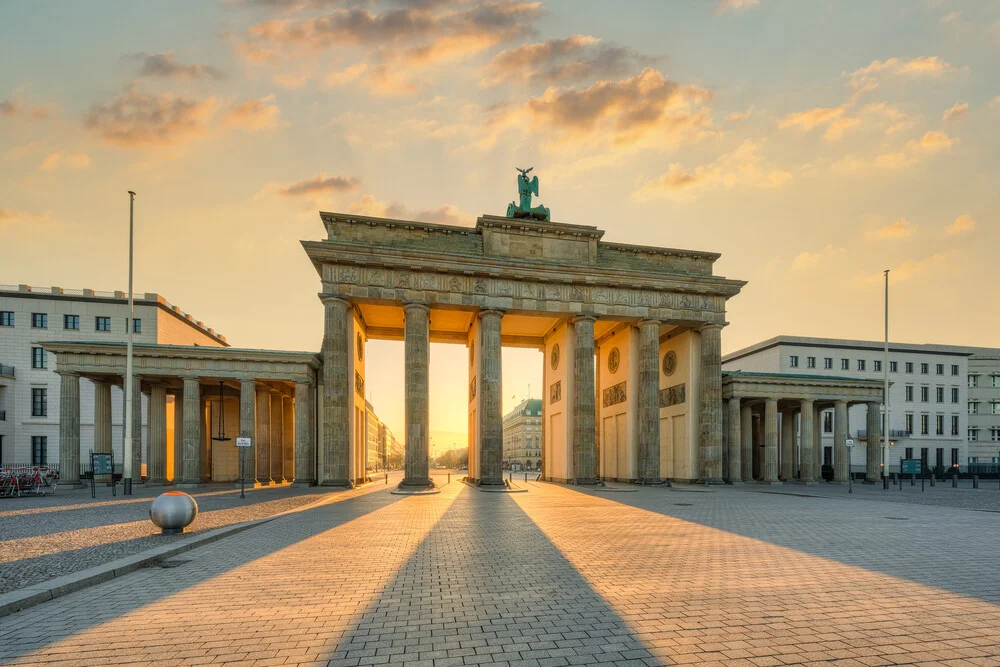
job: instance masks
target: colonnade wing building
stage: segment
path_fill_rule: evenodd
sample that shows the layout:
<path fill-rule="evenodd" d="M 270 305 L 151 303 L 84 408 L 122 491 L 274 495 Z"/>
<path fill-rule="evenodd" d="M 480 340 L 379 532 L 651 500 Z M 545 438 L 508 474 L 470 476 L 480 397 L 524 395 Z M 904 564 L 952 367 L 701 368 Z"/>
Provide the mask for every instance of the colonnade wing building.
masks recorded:
<path fill-rule="evenodd" d="M 599 478 L 653 481 L 663 478 L 722 481 L 721 339 L 727 301 L 746 283 L 713 275 L 714 253 L 609 243 L 597 227 L 482 215 L 472 228 L 321 212 L 328 238 L 302 244 L 321 278 L 325 319 L 319 399 L 318 479 L 321 484 L 348 484 L 362 479 L 365 402 L 365 344 L 372 339 L 402 340 L 405 346 L 405 485 L 429 485 L 429 343 L 438 342 L 465 345 L 468 350 L 469 478 L 481 484 L 502 484 L 503 439 L 501 374 L 503 346 L 532 347 L 544 352 L 542 475 L 545 479 L 589 484 Z"/>

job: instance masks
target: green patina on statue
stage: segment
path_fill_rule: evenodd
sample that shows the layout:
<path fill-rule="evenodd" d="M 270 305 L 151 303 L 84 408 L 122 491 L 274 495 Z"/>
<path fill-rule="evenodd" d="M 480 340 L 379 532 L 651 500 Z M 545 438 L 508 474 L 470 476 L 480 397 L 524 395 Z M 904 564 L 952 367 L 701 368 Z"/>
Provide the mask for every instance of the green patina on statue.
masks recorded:
<path fill-rule="evenodd" d="M 531 207 L 531 194 L 538 196 L 539 192 L 538 179 L 536 175 L 529 180 L 528 175 L 534 168 L 523 169 L 517 168 L 519 174 L 517 178 L 518 183 L 519 203 L 511 202 L 508 207 L 506 217 L 510 218 L 521 219 L 527 218 L 542 221 L 550 221 L 550 210 L 542 205 Z"/>

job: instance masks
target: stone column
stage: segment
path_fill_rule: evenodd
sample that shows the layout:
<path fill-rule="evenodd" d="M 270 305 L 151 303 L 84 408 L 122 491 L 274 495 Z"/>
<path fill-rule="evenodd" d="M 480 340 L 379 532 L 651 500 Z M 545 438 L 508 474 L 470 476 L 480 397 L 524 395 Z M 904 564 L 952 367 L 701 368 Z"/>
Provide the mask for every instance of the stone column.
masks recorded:
<path fill-rule="evenodd" d="M 254 379 L 243 378 L 240 382 L 240 409 L 239 436 L 250 438 L 251 446 L 246 448 L 241 448 L 243 460 L 242 478 L 253 487 L 256 476 L 255 451 L 258 445 L 256 441 L 256 383 Z"/>
<path fill-rule="evenodd" d="M 182 390 L 178 390 L 174 392 L 174 440 L 173 444 L 174 452 L 174 457 L 173 484 L 179 484 L 183 478 L 183 425 L 184 403 Z"/>
<path fill-rule="evenodd" d="M 108 453 L 112 452 L 111 397 L 111 384 L 105 381 L 93 380 L 94 392 L 94 453 Z"/>
<path fill-rule="evenodd" d="M 271 439 L 271 396 L 269 387 L 257 383 L 255 389 L 256 409 L 256 423 L 255 428 L 257 436 L 256 448 L 256 481 L 262 485 L 267 485 L 271 484 L 270 461 Z"/>
<path fill-rule="evenodd" d="M 822 421 L 823 413 L 820 408 L 814 406 L 814 457 L 814 479 L 817 481 L 823 481 L 822 472 L 822 468 L 824 457 L 822 437 L 823 433 L 823 425 Z"/>
<path fill-rule="evenodd" d="M 701 397 L 700 413 L 701 421 L 699 455 L 699 473 L 702 480 L 709 483 L 722 481 L 721 444 L 722 440 L 721 423 L 721 336 L 722 324 L 708 324 L 701 328 Z"/>
<path fill-rule="evenodd" d="M 166 389 L 164 385 L 157 384 L 151 387 L 147 422 L 148 434 L 147 461 L 147 481 L 151 484 L 161 485 L 167 482 L 166 472 L 167 443 L 166 402 Z"/>
<path fill-rule="evenodd" d="M 868 402 L 867 407 L 867 426 L 868 444 L 866 454 L 866 480 L 870 482 L 881 482 L 881 444 L 880 435 L 881 425 L 880 402 Z"/>
<path fill-rule="evenodd" d="M 503 463 L 502 362 L 501 325 L 503 312 L 495 310 L 487 310 L 479 312 L 480 350 L 478 396 L 479 400 L 478 415 L 481 436 L 479 476 L 480 485 L 503 485 Z"/>
<path fill-rule="evenodd" d="M 295 484 L 309 486 L 316 484 L 315 471 L 315 459 L 312 418 L 312 406 L 311 385 L 307 382 L 296 382 L 295 387 L 294 415 L 295 423 L 294 478 Z"/>
<path fill-rule="evenodd" d="M 135 483 L 139 483 L 141 479 L 142 445 L 142 408 L 141 378 L 138 376 L 134 376 L 132 385 L 133 389 L 132 432 L 131 436 L 132 440 L 132 468 L 133 474 L 132 478 Z"/>
<path fill-rule="evenodd" d="M 203 435 L 201 431 L 202 419 L 202 408 L 200 384 L 198 377 L 184 377 L 183 439 L 183 476 L 180 484 L 189 485 L 196 485 L 202 481 L 202 469 L 201 452 Z"/>
<path fill-rule="evenodd" d="M 847 482 L 849 474 L 849 452 L 846 446 L 846 440 L 848 433 L 848 406 L 846 401 L 840 400 L 835 402 L 834 413 L 834 482 Z"/>
<path fill-rule="evenodd" d="M 770 483 L 778 481 L 778 444 L 777 399 L 768 398 L 765 402 L 765 458 L 762 473 L 762 481 Z"/>
<path fill-rule="evenodd" d="M 283 428 L 282 433 L 282 473 L 283 479 L 287 482 L 292 482 L 294 478 L 294 435 L 296 426 L 294 415 L 294 400 L 289 396 L 283 396 L 281 405 L 283 414 L 282 419 Z"/>
<path fill-rule="evenodd" d="M 814 443 L 814 404 L 812 400 L 804 399 L 800 403 L 800 416 L 801 420 L 800 433 L 800 455 L 801 467 L 799 473 L 800 480 L 804 482 L 814 481 L 815 475 L 814 466 L 815 462 Z"/>
<path fill-rule="evenodd" d="M 794 452 L 795 424 L 794 413 L 790 411 L 785 411 L 781 413 L 781 444 L 780 475 L 783 480 L 787 481 L 795 478 L 794 457 Z"/>
<path fill-rule="evenodd" d="M 80 476 L 80 380 L 79 374 L 60 372 L 60 428 L 59 457 L 59 484 L 73 487 L 81 485 Z"/>
<path fill-rule="evenodd" d="M 659 334 L 660 322 L 656 320 L 641 320 L 639 324 L 638 393 L 637 398 L 639 474 L 640 480 L 646 483 L 658 483 L 660 478 L 659 353 Z"/>
<path fill-rule="evenodd" d="M 733 483 L 742 481 L 741 451 L 742 447 L 742 435 L 741 431 L 742 419 L 741 398 L 733 397 L 728 400 L 728 423 L 729 429 L 728 460 L 728 482 Z"/>
<path fill-rule="evenodd" d="M 741 462 L 742 473 L 741 477 L 743 481 L 750 481 L 754 479 L 753 474 L 753 414 L 751 405 L 743 404 L 740 409 Z"/>
<path fill-rule="evenodd" d="M 283 453 L 282 449 L 283 441 L 283 418 L 282 395 L 278 390 L 270 389 L 270 476 L 273 483 L 278 484 L 283 483 Z"/>
<path fill-rule="evenodd" d="M 405 386 L 405 471 L 402 484 L 406 486 L 430 486 L 432 482 L 429 477 L 429 308 L 422 304 L 404 304 Z M 486 449 L 486 443 L 482 442 L 482 450 Z M 481 411 L 485 407 L 481 398 Z"/>
<path fill-rule="evenodd" d="M 573 429 L 573 475 L 575 484 L 596 484 L 596 478 L 596 417 L 594 347 L 594 323 L 596 319 L 595 315 L 586 314 L 577 316 L 571 321 L 574 325 L 574 348 Z"/>
<path fill-rule="evenodd" d="M 323 394 L 321 404 L 321 417 L 323 425 L 322 468 L 318 473 L 320 484 L 334 486 L 350 486 L 352 476 L 349 470 L 350 420 L 353 387 L 348 368 L 352 347 L 349 338 L 349 304 L 346 300 L 329 296 L 321 296 L 325 309 L 325 331 L 322 348 L 323 364 Z"/>

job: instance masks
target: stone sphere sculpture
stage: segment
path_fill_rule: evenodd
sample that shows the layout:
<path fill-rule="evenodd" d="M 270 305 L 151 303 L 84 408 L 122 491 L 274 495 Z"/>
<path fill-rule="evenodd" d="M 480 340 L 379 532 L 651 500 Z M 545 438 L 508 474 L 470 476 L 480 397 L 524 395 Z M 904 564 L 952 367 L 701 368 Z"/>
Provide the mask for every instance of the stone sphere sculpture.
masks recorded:
<path fill-rule="evenodd" d="M 198 512 L 198 506 L 193 497 L 181 491 L 169 491 L 160 495 L 152 502 L 149 512 L 151 521 L 162 530 L 161 534 L 166 535 L 183 533 L 185 527 L 192 523 Z"/>

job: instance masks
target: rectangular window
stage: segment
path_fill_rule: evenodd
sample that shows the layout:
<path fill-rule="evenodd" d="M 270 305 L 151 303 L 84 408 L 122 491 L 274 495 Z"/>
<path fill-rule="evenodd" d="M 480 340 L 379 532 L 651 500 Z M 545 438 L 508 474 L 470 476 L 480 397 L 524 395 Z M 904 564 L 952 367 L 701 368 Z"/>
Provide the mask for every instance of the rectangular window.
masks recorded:
<path fill-rule="evenodd" d="M 968 414 L 973 415 L 978 414 L 978 407 L 979 401 L 968 401 Z"/>
<path fill-rule="evenodd" d="M 890 367 L 890 372 L 894 373 L 898 372 L 898 362 L 894 361 L 890 361 L 889 363 Z"/>
<path fill-rule="evenodd" d="M 944 373 L 944 364 L 936 364 L 936 374 L 939 375 L 943 375 Z"/>
<path fill-rule="evenodd" d="M 991 413 L 994 415 L 1000 415 L 1000 401 L 991 401 Z"/>
<path fill-rule="evenodd" d="M 921 363 L 920 366 L 920 373 L 923 374 L 928 374 L 929 372 L 929 364 L 927 363 Z"/>
<path fill-rule="evenodd" d="M 922 469 L 926 469 L 928 460 L 928 448 L 921 448 L 921 454 L 920 458 L 922 462 Z"/>
<path fill-rule="evenodd" d="M 968 430 L 968 441 L 979 441 L 979 429 L 971 426 Z"/>
<path fill-rule="evenodd" d="M 936 467 L 943 467 L 944 463 L 944 452 L 943 448 L 936 448 Z"/>
<path fill-rule="evenodd" d="M 951 403 L 959 403 L 959 388 L 955 387 L 951 387 Z"/>
<path fill-rule="evenodd" d="M 866 367 L 866 363 L 865 360 L 859 360 L 861 359 L 857 360 L 857 370 L 860 371 L 864 371 L 866 370 L 865 365 Z"/>
<path fill-rule="evenodd" d="M 71 330 L 79 330 L 80 326 L 80 319 L 79 315 L 64 315 L 64 329 Z"/>
<path fill-rule="evenodd" d="M 911 459 L 913 458 L 913 448 L 911 447 L 906 447 L 905 450 L 904 458 Z"/>
<path fill-rule="evenodd" d="M 107 332 L 111 331 L 111 318 L 104 316 L 97 316 L 95 319 L 95 331 L 103 331 Z"/>
<path fill-rule="evenodd" d="M 31 367 L 34 369 L 43 369 L 47 368 L 47 353 L 42 347 L 32 347 L 32 363 Z"/>
<path fill-rule="evenodd" d="M 936 403 L 944 403 L 944 387 L 940 387 L 936 387 Z"/>
<path fill-rule="evenodd" d="M 1000 388 L 1000 375 L 993 375 L 992 378 L 992 386 L 995 388 Z"/>
<path fill-rule="evenodd" d="M 952 467 L 957 467 L 959 463 L 959 448 L 951 448 L 951 461 Z"/>
<path fill-rule="evenodd" d="M 951 435 L 955 436 L 959 435 L 959 415 L 951 415 Z"/>
<path fill-rule="evenodd" d="M 1000 427 L 990 427 L 991 440 L 995 442 L 1000 441 Z"/>
<path fill-rule="evenodd" d="M 823 412 L 823 433 L 833 433 L 833 413 L 829 411 Z"/>
<path fill-rule="evenodd" d="M 816 357 L 810 357 L 807 357 L 807 367 L 811 369 L 815 368 L 816 366 Z"/>
<path fill-rule="evenodd" d="M 959 365 L 955 364 L 956 365 L 951 365 L 951 375 L 954 376 L 958 376 L 959 374 Z"/>
<path fill-rule="evenodd" d="M 47 465 L 47 436 L 32 436 L 32 460 L 30 464 L 40 466 Z"/>
<path fill-rule="evenodd" d="M 920 387 L 920 397 L 921 402 L 929 402 L 929 387 L 925 386 Z"/>
<path fill-rule="evenodd" d="M 882 361 L 880 360 L 874 360 L 873 363 L 873 371 L 877 372 L 881 372 L 882 370 Z"/>
<path fill-rule="evenodd" d="M 799 357 L 795 355 L 791 355 L 790 357 L 789 364 L 791 368 L 797 368 L 799 364 Z"/>
<path fill-rule="evenodd" d="M 841 370 L 849 370 L 849 359 L 841 359 Z"/>
<path fill-rule="evenodd" d="M 0 311 L 0 326 L 6 326 L 13 327 L 15 322 L 14 312 L 10 311 Z"/>
<path fill-rule="evenodd" d="M 936 435 L 944 435 L 944 415 L 936 415 Z"/>
<path fill-rule="evenodd" d="M 929 435 L 929 415 L 923 413 L 920 418 L 921 430 L 920 429 L 921 435 Z"/>
<path fill-rule="evenodd" d="M 905 385 L 905 401 L 909 402 L 913 402 L 914 390 L 914 385 Z"/>
<path fill-rule="evenodd" d="M 968 375 L 968 388 L 978 388 L 978 375 Z"/>
<path fill-rule="evenodd" d="M 31 324 L 32 328 L 47 328 L 47 314 L 43 313 L 32 313 L 31 320 Z"/>
<path fill-rule="evenodd" d="M 905 372 L 905 373 L 912 374 L 913 372 L 913 363 L 911 362 L 905 362 L 904 366 Z"/>
<path fill-rule="evenodd" d="M 913 431 L 913 413 L 909 413 L 905 415 L 905 430 L 908 435 L 912 435 Z M 908 458 L 912 458 L 909 455 Z"/>
<path fill-rule="evenodd" d="M 833 358 L 824 358 L 824 369 L 832 369 L 833 367 Z"/>
<path fill-rule="evenodd" d="M 32 400 L 32 416 L 37 417 L 43 417 L 47 416 L 47 388 L 32 388 L 31 392 Z"/>
<path fill-rule="evenodd" d="M 142 332 L 141 319 L 137 318 L 133 318 L 133 332 L 138 334 Z"/>

